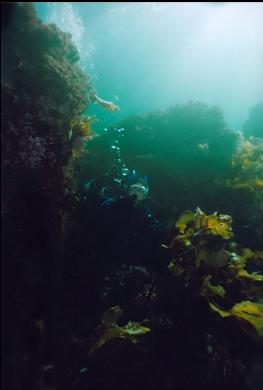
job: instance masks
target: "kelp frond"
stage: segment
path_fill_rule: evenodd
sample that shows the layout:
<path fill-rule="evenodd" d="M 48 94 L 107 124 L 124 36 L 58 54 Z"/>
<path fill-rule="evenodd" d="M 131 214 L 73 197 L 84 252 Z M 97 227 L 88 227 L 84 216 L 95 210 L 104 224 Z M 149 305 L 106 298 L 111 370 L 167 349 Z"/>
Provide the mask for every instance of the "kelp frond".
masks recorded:
<path fill-rule="evenodd" d="M 210 302 L 209 303 L 210 308 L 224 318 L 229 317 L 233 317 L 237 319 L 240 323 L 243 330 L 247 333 L 254 338 L 263 340 L 263 308 L 262 304 L 255 302 L 247 301 L 243 301 L 236 304 L 229 310 L 223 310 L 217 307 L 217 306 Z"/>
<path fill-rule="evenodd" d="M 118 323 L 123 314 L 122 310 L 118 305 L 107 310 L 103 315 L 101 319 L 100 325 L 98 327 L 98 332 L 97 339 L 94 345 L 90 350 L 90 354 L 99 349 L 106 343 L 114 339 L 119 338 L 126 339 L 130 341 L 134 344 L 138 342 L 138 337 L 147 333 L 150 332 L 150 328 L 143 326 L 139 323 L 130 321 L 124 326 L 119 326 Z"/>

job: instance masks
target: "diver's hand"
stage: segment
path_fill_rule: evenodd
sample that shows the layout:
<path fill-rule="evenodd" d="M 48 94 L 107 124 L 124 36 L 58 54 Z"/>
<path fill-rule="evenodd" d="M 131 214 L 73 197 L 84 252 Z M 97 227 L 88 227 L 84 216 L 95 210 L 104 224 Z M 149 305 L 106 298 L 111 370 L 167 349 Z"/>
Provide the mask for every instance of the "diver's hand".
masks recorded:
<path fill-rule="evenodd" d="M 120 110 L 120 107 L 114 103 L 112 102 L 106 102 L 110 104 L 106 106 L 108 107 L 104 107 L 106 108 L 110 110 L 110 111 L 117 112 Z"/>
<path fill-rule="evenodd" d="M 120 107 L 116 104 L 112 102 L 104 100 L 99 97 L 95 94 L 93 94 L 92 97 L 93 101 L 98 104 L 99 104 L 106 109 L 113 112 L 118 112 L 120 109 Z"/>

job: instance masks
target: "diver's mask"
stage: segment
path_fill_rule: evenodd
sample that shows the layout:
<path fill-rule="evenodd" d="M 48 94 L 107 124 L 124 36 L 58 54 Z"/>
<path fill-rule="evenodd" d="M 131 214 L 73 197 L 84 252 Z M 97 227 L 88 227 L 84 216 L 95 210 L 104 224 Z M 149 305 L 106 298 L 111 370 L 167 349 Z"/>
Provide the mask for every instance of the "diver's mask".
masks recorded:
<path fill-rule="evenodd" d="M 148 195 L 149 190 L 147 189 L 149 188 L 140 183 L 136 183 L 132 185 L 131 185 L 129 189 L 129 195 L 132 196 L 136 196 L 137 201 L 141 201 L 145 199 Z"/>

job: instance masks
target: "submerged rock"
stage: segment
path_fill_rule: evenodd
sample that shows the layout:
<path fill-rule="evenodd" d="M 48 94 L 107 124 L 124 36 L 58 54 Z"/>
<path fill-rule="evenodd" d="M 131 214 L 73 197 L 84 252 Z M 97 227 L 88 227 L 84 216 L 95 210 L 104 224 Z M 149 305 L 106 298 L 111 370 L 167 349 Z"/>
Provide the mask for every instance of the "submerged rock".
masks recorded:
<path fill-rule="evenodd" d="M 7 298 L 6 322 L 9 326 L 5 329 L 7 342 L 5 349 L 7 364 L 8 388 L 25 389 L 36 388 L 37 362 L 41 358 L 41 334 L 31 346 L 32 334 L 36 332 L 35 321 L 44 321 L 47 340 L 44 348 L 53 356 L 59 343 L 50 348 L 57 334 L 56 325 L 57 317 L 54 308 L 57 304 L 57 292 L 60 287 L 59 275 L 61 268 L 60 260 L 63 247 L 63 232 L 72 208 L 77 199 L 73 187 L 73 168 L 70 161 L 72 145 L 68 138 L 71 118 L 85 110 L 89 103 L 89 91 L 91 87 L 89 79 L 78 67 L 78 53 L 71 40 L 70 35 L 63 32 L 54 24 L 43 24 L 37 17 L 32 3 L 3 3 L 1 7 L 4 22 L 1 26 L 1 95 L 2 109 L 1 113 L 2 129 L 2 221 L 4 228 L 4 269 L 5 279 L 4 294 Z M 23 355 L 28 356 L 26 363 L 22 359 Z M 13 356 L 22 356 L 19 360 Z"/>

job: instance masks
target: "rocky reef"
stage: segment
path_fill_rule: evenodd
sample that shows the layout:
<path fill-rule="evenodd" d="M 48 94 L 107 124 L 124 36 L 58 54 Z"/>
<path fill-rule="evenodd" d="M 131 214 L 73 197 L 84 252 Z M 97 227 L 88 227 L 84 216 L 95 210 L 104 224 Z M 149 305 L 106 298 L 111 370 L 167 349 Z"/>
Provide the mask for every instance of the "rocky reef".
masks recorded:
<path fill-rule="evenodd" d="M 74 274 L 68 281 L 73 299 L 72 307 L 80 304 L 81 309 L 73 311 L 80 320 L 68 320 L 79 335 L 79 339 L 91 353 L 86 360 L 86 372 L 80 370 L 79 380 L 83 387 L 97 388 L 154 389 L 233 389 L 258 390 L 262 383 L 257 369 L 262 362 L 261 351 L 263 317 L 262 312 L 262 188 L 261 140 L 250 139 L 227 128 L 220 110 L 195 101 L 164 110 L 128 118 L 89 142 L 86 146 L 87 153 L 80 160 L 79 188 L 83 191 L 81 210 L 77 213 L 71 236 L 67 275 Z M 125 182 L 126 169 L 145 173 L 149 179 L 149 198 L 136 207 L 129 204 L 127 200 L 116 197 L 115 202 L 101 207 L 100 200 L 106 185 L 115 186 L 113 178 Z M 105 329 L 102 320 L 111 311 L 118 314 L 122 309 L 126 316 Z M 125 324 L 129 319 L 137 322 L 136 344 L 127 337 Z M 151 222 L 153 218 L 142 218 L 142 213 L 148 206 L 151 213 L 158 216 L 160 224 Z M 117 173 L 125 165 L 123 177 Z M 97 306 L 93 306 L 91 296 L 96 298 Z M 149 329 L 144 335 L 140 325 Z M 88 279 L 92 272 L 96 281 Z M 89 305 L 89 313 L 83 308 Z M 101 372 L 107 379 L 107 384 L 102 377 Z"/>
<path fill-rule="evenodd" d="M 4 347 L 7 358 L 8 388 L 33 388 L 35 370 L 32 355 L 36 345 L 28 343 L 27 338 L 37 333 L 35 322 L 40 318 L 51 316 L 56 304 L 54 293 L 59 289 L 57 276 L 65 227 L 70 218 L 70 214 L 78 199 L 74 189 L 73 181 L 74 165 L 72 161 L 72 146 L 69 136 L 71 120 L 85 110 L 89 104 L 89 93 L 92 87 L 89 79 L 78 67 L 78 53 L 71 40 L 70 35 L 63 32 L 54 24 L 43 24 L 37 17 L 32 3 L 7 3 L 1 5 L 2 22 L 1 47 L 1 76 L 2 170 L 1 175 L 2 193 L 1 212 L 4 243 L 3 258 L 4 270 L 3 275 L 4 293 L 6 297 L 7 335 Z"/>
<path fill-rule="evenodd" d="M 258 103 L 250 109 L 249 115 L 243 126 L 245 134 L 248 135 L 262 138 L 263 136 L 263 103 Z"/>
<path fill-rule="evenodd" d="M 263 235 L 262 228 L 262 182 L 262 139 L 249 140 L 248 137 L 233 131 L 227 127 L 222 113 L 218 107 L 210 107 L 204 103 L 192 101 L 186 104 L 177 105 L 167 109 L 130 117 L 114 126 L 118 129 L 123 128 L 126 135 L 118 140 L 123 162 L 130 168 L 148 175 L 151 198 L 155 200 L 155 205 L 162 220 L 173 227 L 173 222 L 185 209 L 193 208 L 197 205 L 211 211 L 216 210 L 226 212 L 233 216 L 235 229 L 238 238 L 248 245 L 256 246 L 260 249 Z M 114 127 L 88 145 L 90 154 L 83 159 L 82 176 L 87 178 L 104 174 L 113 163 L 109 151 L 109 145 L 114 142 Z M 105 154 L 103 161 L 97 158 L 101 153 Z M 258 129 L 261 123 L 257 122 Z"/>
<path fill-rule="evenodd" d="M 262 181 L 262 140 L 245 136 L 228 130 L 220 109 L 198 102 L 191 102 L 151 113 L 130 117 L 98 136 L 92 129 L 93 118 L 84 114 L 90 103 L 96 102 L 113 111 L 117 111 L 117 106 L 98 97 L 89 79 L 78 67 L 78 54 L 69 36 L 52 24 L 43 24 L 37 19 L 32 3 L 5 3 L 2 7 L 2 51 L 1 62 L 2 114 L 2 240 L 4 315 L 3 365 L 5 376 L 4 388 L 19 390 L 80 390 L 84 389 L 163 390 L 235 389 L 256 390 L 263 388 L 259 373 L 262 362 L 263 313 L 262 308 Z M 147 188 L 146 195 L 139 201 L 128 191 L 127 171 L 142 172 Z M 117 193 L 123 183 L 123 192 Z"/>

